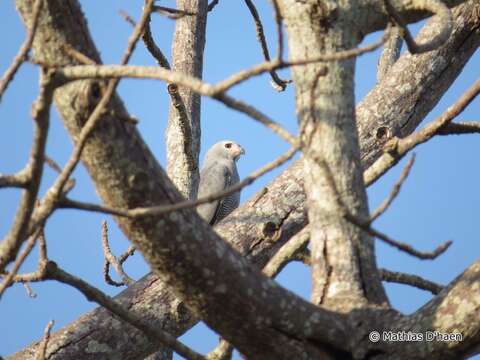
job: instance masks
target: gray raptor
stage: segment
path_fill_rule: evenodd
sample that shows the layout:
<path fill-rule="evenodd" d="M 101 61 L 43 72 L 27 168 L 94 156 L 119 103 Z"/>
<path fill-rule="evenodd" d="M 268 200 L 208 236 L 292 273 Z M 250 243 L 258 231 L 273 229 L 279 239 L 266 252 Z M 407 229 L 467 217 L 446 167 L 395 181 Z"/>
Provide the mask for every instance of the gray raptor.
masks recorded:
<path fill-rule="evenodd" d="M 238 144 L 232 141 L 224 140 L 213 145 L 207 152 L 205 156 L 203 166 L 200 172 L 200 180 L 198 194 L 198 198 L 200 198 L 220 192 L 239 182 L 239 177 L 236 165 L 236 161 L 245 153 L 244 149 Z M 200 216 L 206 221 L 212 225 L 217 223 L 228 215 L 238 207 L 240 199 L 240 190 L 221 199 L 198 206 L 197 210 Z"/>

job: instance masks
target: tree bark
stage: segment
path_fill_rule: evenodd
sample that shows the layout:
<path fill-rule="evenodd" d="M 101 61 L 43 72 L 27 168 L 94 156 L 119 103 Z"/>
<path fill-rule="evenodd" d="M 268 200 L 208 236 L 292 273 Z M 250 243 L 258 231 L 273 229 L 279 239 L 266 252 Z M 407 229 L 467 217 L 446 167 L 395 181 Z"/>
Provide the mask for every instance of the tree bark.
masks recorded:
<path fill-rule="evenodd" d="M 370 301 L 379 304 L 388 302 L 376 269 L 373 241 L 371 237 L 345 219 L 339 201 L 356 217 L 367 219 L 369 215 L 366 193 L 364 188 L 355 118 L 354 77 L 355 59 L 324 64 L 320 63 L 292 68 L 296 90 L 296 107 L 299 126 L 305 126 L 306 145 L 304 170 L 310 228 L 310 243 L 312 247 L 312 302 L 343 312 L 351 311 L 353 307 L 361 307 Z M 302 3 L 290 0 L 280 1 L 281 10 L 286 24 L 289 41 L 290 55 L 292 59 L 315 57 L 325 53 L 333 53 L 356 47 L 362 36 L 351 25 L 352 18 L 356 16 L 355 7 L 350 2 L 340 3 L 330 1 Z M 318 80 L 316 75 L 322 72 L 327 73 Z"/>
<path fill-rule="evenodd" d="M 178 89 L 171 85 L 168 90 L 178 91 L 182 102 L 178 104 L 171 104 L 168 125 L 166 132 L 167 156 L 167 173 L 182 195 L 188 199 L 196 198 L 199 179 L 199 160 L 201 129 L 200 124 L 200 115 L 201 97 L 190 89 L 182 87 Z M 201 79 L 203 66 L 203 50 L 204 52 L 208 0 L 177 0 L 177 9 L 182 10 L 195 15 L 187 15 L 177 19 L 172 50 L 173 70 L 193 76 Z"/>
<path fill-rule="evenodd" d="M 301 163 L 297 163 L 279 178 L 267 187 L 267 191 L 248 203 L 215 229 L 227 239 L 235 239 L 232 243 L 244 254 L 261 264 L 290 236 L 301 228 L 306 222 L 303 206 L 304 195 L 302 189 Z M 407 62 L 396 64 L 399 73 L 413 68 L 436 89 L 428 94 L 397 83 L 397 87 L 404 90 L 395 98 L 388 98 L 391 109 L 397 109 L 398 118 L 389 117 L 387 125 L 394 130 L 407 118 L 412 125 L 422 120 L 422 114 L 415 111 L 416 107 L 427 109 L 432 107 L 461 69 L 478 45 L 478 18 L 474 18 L 470 2 L 470 8 L 465 6 L 460 14 L 462 20 L 457 23 L 459 30 L 441 55 L 443 60 L 438 66 L 431 66 L 435 57 L 428 54 L 412 58 Z M 65 63 L 72 62 L 60 51 L 60 44 L 66 41 L 76 45 L 92 58 L 96 58 L 96 54 L 77 6 L 73 1 L 61 3 L 49 2 L 49 8 L 54 13 L 60 14 L 56 8 L 64 6 L 69 10 L 51 19 L 42 18 L 44 36 L 36 37 L 35 56 Z M 95 88 L 95 82 L 82 81 L 71 84 L 57 91 L 57 105 L 74 138 L 78 127 L 71 125 L 84 118 L 86 106 L 80 100 L 90 93 L 88 89 Z M 95 339 L 95 334 L 91 338 L 89 332 L 82 332 L 82 327 L 86 324 L 97 326 L 102 323 L 87 313 L 74 327 L 67 327 L 53 335 L 50 344 L 58 349 L 54 356 L 64 359 L 62 352 L 68 350 L 70 341 L 75 343 L 73 335 L 64 336 L 71 330 L 86 344 Z M 136 132 L 119 120 L 112 118 L 109 124 L 110 130 L 104 129 L 103 141 L 107 144 L 127 144 L 145 149 L 143 144 L 135 134 L 133 141 L 129 136 L 131 131 Z M 159 293 L 165 294 L 170 292 L 162 286 L 158 288 L 144 286 L 145 290 L 137 292 L 136 300 L 148 293 L 150 300 L 135 301 L 140 307 L 140 312 L 157 304 L 152 295 Z M 360 139 L 376 139 L 368 149 L 369 156 L 364 157 L 364 167 L 381 152 L 382 142 L 364 127 L 360 129 Z M 145 338 L 134 345 L 130 342 L 118 345 L 116 349 L 129 358 L 148 352 Z M 194 323 L 190 315 L 169 324 L 178 329 L 176 333 L 184 331 Z M 374 128 L 382 113 L 365 112 L 364 123 Z M 117 325 L 97 329 L 103 332 L 107 331 L 118 334 L 124 333 L 124 325 L 119 326 L 117 320 L 112 320 Z M 412 106 L 409 114 L 402 113 L 403 101 L 406 94 L 411 95 Z M 104 151 L 102 141 L 90 141 L 91 152 L 100 151 L 100 156 Z M 27 17 L 30 2 L 17 0 L 17 4 Z M 13 358 L 28 358 L 29 350 L 16 354 Z M 157 320 L 168 319 L 166 313 L 151 311 L 157 314 Z M 131 299 L 132 293 L 125 292 L 117 297 L 123 299 Z M 366 104 L 357 109 L 359 123 L 362 122 L 361 108 L 366 109 Z M 406 84 L 410 84 L 412 77 L 398 77 Z M 123 110 L 118 98 L 113 105 L 118 109 Z M 151 157 L 147 163 L 155 160 L 147 150 L 145 154 Z M 385 90 L 385 84 L 381 83 L 376 88 Z M 121 174 L 121 169 L 114 169 L 116 174 Z M 150 192 L 161 191 L 153 187 Z M 108 168 L 113 168 L 114 158 Z M 123 206 L 122 200 L 115 206 Z M 251 221 L 250 215 L 254 218 L 259 221 Z M 445 74 L 440 78 L 435 74 Z M 71 109 L 69 105 L 71 101 L 74 105 Z M 150 281 L 148 276 L 143 283 Z M 65 15 L 72 15 L 72 20 Z M 174 315 L 176 310 L 170 310 Z M 94 177 L 95 181 L 102 180 Z M 138 334 L 139 340 L 143 336 Z"/>

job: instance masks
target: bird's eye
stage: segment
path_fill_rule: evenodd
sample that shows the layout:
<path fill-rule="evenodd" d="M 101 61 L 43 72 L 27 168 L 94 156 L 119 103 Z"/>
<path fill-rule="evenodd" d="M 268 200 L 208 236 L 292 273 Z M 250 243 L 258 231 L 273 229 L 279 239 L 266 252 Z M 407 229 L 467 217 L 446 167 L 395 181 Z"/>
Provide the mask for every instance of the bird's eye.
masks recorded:
<path fill-rule="evenodd" d="M 225 146 L 225 148 L 230 149 L 232 147 L 232 143 L 226 143 Z"/>

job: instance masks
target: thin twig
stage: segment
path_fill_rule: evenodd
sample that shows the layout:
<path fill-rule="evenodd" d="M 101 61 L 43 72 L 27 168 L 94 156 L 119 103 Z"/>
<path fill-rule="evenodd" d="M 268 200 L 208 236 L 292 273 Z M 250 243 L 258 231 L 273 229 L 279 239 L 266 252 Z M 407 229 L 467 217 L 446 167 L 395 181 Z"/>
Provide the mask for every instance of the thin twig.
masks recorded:
<path fill-rule="evenodd" d="M 397 197 L 404 182 L 407 178 L 415 161 L 415 154 L 413 154 L 403 170 L 400 177 L 394 185 L 388 197 L 382 203 L 379 207 L 372 212 L 371 217 L 371 222 L 375 221 L 378 217 L 382 215 L 388 208 L 396 197 Z"/>
<path fill-rule="evenodd" d="M 63 44 L 62 47 L 66 54 L 70 56 L 72 59 L 76 60 L 79 64 L 90 65 L 94 65 L 98 64 L 95 61 L 76 49 L 69 44 Z"/>
<path fill-rule="evenodd" d="M 35 129 L 34 136 L 29 162 L 27 168 L 29 173 L 28 178 L 28 185 L 23 194 L 15 218 L 14 223 L 5 237 L 0 244 L 0 273 L 4 270 L 6 265 L 14 259 L 22 243 L 32 232 L 29 232 L 29 227 L 30 219 L 34 209 L 38 193 L 43 172 L 44 158 L 49 125 L 49 117 L 50 107 L 53 100 L 53 94 L 55 86 L 50 69 L 47 72 L 42 70 L 40 82 L 40 93 L 32 108 L 32 116 L 34 120 Z"/>
<path fill-rule="evenodd" d="M 135 27 L 136 25 L 136 23 L 134 19 L 126 12 L 122 10 L 120 10 L 119 13 L 120 16 L 132 26 Z"/>
<path fill-rule="evenodd" d="M 355 217 L 348 213 L 344 216 L 348 221 L 357 226 L 372 236 L 377 238 L 387 244 L 391 246 L 396 248 L 401 251 L 423 260 L 431 260 L 435 259 L 442 254 L 449 248 L 453 241 L 446 241 L 438 246 L 433 251 L 427 252 L 419 251 L 414 248 L 410 245 L 393 239 L 381 232 L 371 227 L 368 222 L 361 221 Z"/>
<path fill-rule="evenodd" d="M 214 97 L 227 91 L 233 87 L 251 78 L 273 70 L 294 66 L 303 66 L 313 63 L 346 60 L 375 50 L 383 44 L 390 36 L 390 28 L 388 28 L 380 40 L 362 48 L 355 48 L 334 53 L 320 55 L 316 58 L 286 61 L 281 62 L 276 59 L 258 64 L 251 68 L 238 72 L 226 79 L 221 81 L 214 85 L 209 84 L 191 76 L 161 68 L 140 66 L 99 65 L 95 66 L 84 65 L 68 66 L 56 69 L 57 75 L 61 78 L 68 81 L 95 78 L 130 78 L 157 79 L 189 88 L 203 96 Z"/>
<path fill-rule="evenodd" d="M 6 289 L 12 283 L 23 283 L 26 287 L 29 297 L 32 292 L 27 285 L 30 282 L 35 282 L 42 281 L 45 275 L 46 267 L 48 260 L 47 254 L 46 241 L 43 229 L 41 229 L 38 234 L 30 239 L 25 248 L 23 253 L 16 259 L 15 264 L 12 269 L 7 275 L 4 282 Z M 39 257 L 36 271 L 24 274 L 17 274 L 20 267 L 35 245 L 35 240 L 39 245 Z M 36 239 L 31 243 L 34 245 L 30 245 L 31 239 Z M 0 289 L 0 298 L 2 291 L 5 289 Z"/>
<path fill-rule="evenodd" d="M 284 61 L 280 61 L 277 59 L 261 63 L 249 69 L 243 70 L 220 82 L 215 85 L 215 92 L 224 92 L 237 85 L 255 76 L 257 76 L 270 71 L 295 66 L 302 66 L 314 63 L 337 61 L 350 59 L 364 54 L 370 52 L 374 51 L 384 44 L 386 40 L 390 37 L 391 31 L 391 27 L 388 27 L 381 38 L 376 42 L 361 48 L 355 48 L 332 53 L 322 54 L 316 57 L 308 59 L 303 59 Z"/>
<path fill-rule="evenodd" d="M 58 267 L 56 263 L 50 261 L 47 266 L 47 273 L 46 278 L 50 280 L 55 280 L 73 287 L 79 291 L 90 301 L 94 301 L 108 310 L 123 320 L 141 331 L 151 339 L 161 344 L 169 347 L 180 355 L 190 360 L 205 360 L 205 357 L 184 345 L 171 335 L 157 327 L 153 327 L 146 323 L 138 316 L 125 308 L 106 294 L 81 279 L 70 274 Z"/>
<path fill-rule="evenodd" d="M 315 160 L 324 168 L 327 182 L 334 193 L 339 209 L 342 213 L 344 218 L 351 223 L 372 236 L 375 237 L 389 245 L 394 247 L 401 251 L 409 254 L 420 259 L 427 259 L 431 260 L 436 258 L 447 250 L 453 242 L 451 241 L 447 241 L 438 246 L 436 249 L 430 252 L 426 252 L 418 251 L 408 244 L 394 240 L 385 234 L 373 228 L 372 227 L 370 221 L 361 219 L 352 214 L 343 201 L 340 195 L 330 168 L 324 160 L 317 158 Z"/>
<path fill-rule="evenodd" d="M 122 266 L 124 262 L 131 256 L 133 256 L 136 250 L 136 248 L 132 245 L 131 244 L 128 248 L 118 259 L 121 265 L 122 263 Z"/>
<path fill-rule="evenodd" d="M 255 25 L 257 38 L 260 44 L 264 58 L 267 62 L 271 60 L 264 32 L 263 25 L 257 10 L 252 0 L 244 0 L 253 18 Z M 269 71 L 271 76 L 274 87 L 277 91 L 284 91 L 287 85 L 292 80 L 282 80 L 274 70 Z M 281 35 L 281 24 L 279 30 L 277 30 Z M 280 45 L 279 54 L 283 46 L 284 45 Z M 281 61 L 280 55 L 277 60 Z"/>
<path fill-rule="evenodd" d="M 102 221 L 102 246 L 105 258 L 104 275 L 105 281 L 111 285 L 118 286 L 126 285 L 129 286 L 133 285 L 135 281 L 131 278 L 125 273 L 121 264 L 117 258 L 112 254 L 109 244 L 108 235 L 108 229 L 106 221 Z M 113 264 L 112 265 L 122 280 L 121 284 L 112 280 L 109 274 L 109 264 Z"/>
<path fill-rule="evenodd" d="M 186 16 L 193 16 L 197 15 L 193 12 L 166 7 L 162 6 L 154 5 L 153 8 L 153 12 L 155 12 L 168 18 L 173 20 L 177 20 Z"/>
<path fill-rule="evenodd" d="M 35 0 L 32 11 L 32 19 L 30 28 L 27 29 L 27 34 L 26 38 L 24 42 L 21 46 L 11 65 L 5 72 L 0 81 L 0 102 L 3 95 L 9 84 L 13 79 L 16 73 L 23 62 L 27 59 L 28 53 L 33 43 L 34 37 L 37 29 L 40 11 L 44 0 Z"/>
<path fill-rule="evenodd" d="M 413 54 L 417 54 L 435 50 L 447 41 L 453 29 L 453 17 L 449 8 L 440 0 L 416 0 L 412 1 L 412 5 L 419 10 L 425 10 L 439 16 L 441 25 L 440 30 L 437 35 L 427 42 L 422 44 L 417 44 L 409 31 L 405 22 L 390 2 L 390 0 L 384 0 L 384 4 L 387 12 L 399 29 L 401 37 L 405 40 L 409 51 Z"/>
<path fill-rule="evenodd" d="M 234 109 L 247 115 L 258 122 L 268 128 L 283 139 L 293 146 L 297 146 L 297 140 L 294 136 L 278 123 L 271 119 L 266 115 L 262 113 L 254 107 L 242 101 L 236 99 L 228 95 L 222 93 L 215 96 L 213 98 L 221 102 L 228 107 Z"/>
<path fill-rule="evenodd" d="M 207 9 L 209 13 L 210 12 L 211 12 L 219 2 L 219 0 L 212 0 L 208 5 Z"/>
<path fill-rule="evenodd" d="M 37 240 L 37 236 L 32 236 L 27 242 L 24 249 L 16 259 L 11 270 L 5 277 L 3 281 L 0 285 L 0 299 L 5 291 L 12 283 L 21 266 L 25 260 L 31 252 Z"/>
<path fill-rule="evenodd" d="M 158 65 L 166 69 L 170 70 L 171 68 L 168 60 L 161 50 L 156 44 L 153 38 L 151 31 L 150 22 L 150 17 L 146 23 L 145 29 L 142 36 L 142 39 L 147 49 L 157 62 Z"/>
<path fill-rule="evenodd" d="M 59 174 L 60 174 L 62 170 L 58 163 L 51 158 L 46 155 L 44 155 L 44 162 L 53 170 Z"/>
<path fill-rule="evenodd" d="M 50 320 L 47 325 L 44 331 L 43 341 L 39 344 L 40 347 L 37 352 L 36 359 L 37 360 L 45 360 L 46 358 L 46 354 L 48 343 L 50 339 L 50 333 L 52 328 L 54 324 L 54 320 Z"/>
<path fill-rule="evenodd" d="M 377 180 L 388 170 L 395 165 L 411 150 L 417 146 L 429 140 L 448 126 L 452 120 L 462 112 L 473 100 L 480 92 L 480 80 L 477 80 L 457 101 L 454 105 L 450 106 L 442 115 L 422 129 L 402 139 L 394 138 L 386 143 L 384 154 L 373 163 L 364 173 L 364 180 L 365 186 L 369 186 Z"/>
<path fill-rule="evenodd" d="M 448 124 L 442 128 L 438 131 L 438 135 L 452 135 L 469 134 L 473 134 L 480 133 L 480 122 L 453 122 Z"/>
<path fill-rule="evenodd" d="M 283 20 L 278 3 L 278 0 L 272 0 L 272 4 L 274 9 L 276 26 L 277 28 L 277 60 L 281 62 L 283 61 L 283 52 L 284 48 L 283 35 L 283 28 L 282 26 Z"/>
<path fill-rule="evenodd" d="M 102 97 L 84 125 L 78 137 L 77 143 L 73 152 L 70 158 L 63 169 L 61 174 L 57 178 L 55 182 L 50 188 L 44 198 L 39 210 L 35 215 L 31 225 L 31 229 L 42 224 L 55 209 L 57 201 L 62 196 L 62 191 L 70 176 L 80 160 L 81 155 L 86 144 L 88 138 L 104 114 L 105 110 L 114 94 L 120 78 L 110 80 Z M 152 8 L 154 0 L 147 0 L 143 10 L 141 19 L 134 30 L 128 41 L 127 47 L 120 62 L 123 66 L 128 62 L 139 39 Z M 85 65 L 89 67 L 94 65 Z"/>
<path fill-rule="evenodd" d="M 28 282 L 24 282 L 26 283 L 23 283 L 23 285 L 26 291 L 28 296 L 31 298 L 36 298 L 37 296 L 37 294 L 33 291 Z"/>
<path fill-rule="evenodd" d="M 428 291 L 435 295 L 437 295 L 443 288 L 443 286 L 428 280 L 416 275 L 390 271 L 385 269 L 379 269 L 379 273 L 383 281 L 403 284 L 408 285 L 424 290 Z"/>
<path fill-rule="evenodd" d="M 165 205 L 142 208 L 128 209 L 120 209 L 99 205 L 86 203 L 72 200 L 65 198 L 59 201 L 59 207 L 64 208 L 73 208 L 81 210 L 104 213 L 123 217 L 138 218 L 149 216 L 157 216 L 166 214 L 171 212 L 195 207 L 202 204 L 218 200 L 236 192 L 249 185 L 266 173 L 280 166 L 292 158 L 299 149 L 295 147 L 286 152 L 278 158 L 253 173 L 238 183 L 220 192 L 194 200 L 188 200 L 169 205 Z"/>

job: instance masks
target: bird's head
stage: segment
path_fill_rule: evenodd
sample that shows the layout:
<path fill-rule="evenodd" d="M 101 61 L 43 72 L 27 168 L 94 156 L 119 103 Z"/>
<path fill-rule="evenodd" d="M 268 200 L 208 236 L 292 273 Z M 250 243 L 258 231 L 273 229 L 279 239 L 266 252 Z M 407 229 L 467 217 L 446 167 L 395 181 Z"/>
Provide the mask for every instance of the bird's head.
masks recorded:
<path fill-rule="evenodd" d="M 245 154 L 245 151 L 242 146 L 233 141 L 228 140 L 224 140 L 217 143 L 208 151 L 207 156 L 211 155 L 225 158 L 231 160 L 237 161 L 241 155 Z"/>

